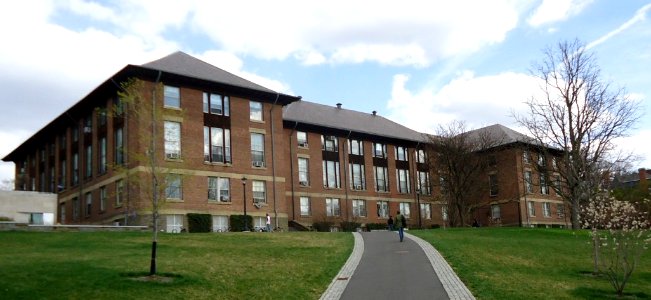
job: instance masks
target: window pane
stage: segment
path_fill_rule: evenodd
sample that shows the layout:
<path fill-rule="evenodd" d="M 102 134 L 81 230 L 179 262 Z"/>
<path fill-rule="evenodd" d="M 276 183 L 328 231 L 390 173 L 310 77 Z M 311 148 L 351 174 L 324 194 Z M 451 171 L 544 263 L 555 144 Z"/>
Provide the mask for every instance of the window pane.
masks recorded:
<path fill-rule="evenodd" d="M 165 107 L 169 107 L 180 108 L 180 90 L 178 87 L 164 86 L 164 105 Z"/>
<path fill-rule="evenodd" d="M 166 157 L 169 158 L 180 158 L 181 148 L 180 138 L 181 130 L 181 124 L 177 122 L 165 121 L 164 126 L 165 151 Z"/>
<path fill-rule="evenodd" d="M 262 103 L 253 101 L 250 101 L 250 118 L 251 120 L 255 120 L 262 121 Z"/>

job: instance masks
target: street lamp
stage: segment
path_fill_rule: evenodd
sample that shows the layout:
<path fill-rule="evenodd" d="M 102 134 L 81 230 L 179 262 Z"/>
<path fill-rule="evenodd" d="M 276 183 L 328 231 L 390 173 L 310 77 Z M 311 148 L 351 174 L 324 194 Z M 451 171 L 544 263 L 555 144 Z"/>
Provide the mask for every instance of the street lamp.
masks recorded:
<path fill-rule="evenodd" d="M 244 218 L 244 231 L 249 231 L 248 225 L 246 201 L 246 183 L 247 179 L 246 177 L 242 177 L 241 182 L 242 180 L 243 188 L 243 200 Z"/>

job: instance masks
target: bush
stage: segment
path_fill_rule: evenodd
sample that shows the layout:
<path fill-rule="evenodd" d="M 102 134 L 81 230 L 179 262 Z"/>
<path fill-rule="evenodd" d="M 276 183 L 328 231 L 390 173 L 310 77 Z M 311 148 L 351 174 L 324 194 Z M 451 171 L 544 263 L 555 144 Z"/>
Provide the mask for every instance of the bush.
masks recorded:
<path fill-rule="evenodd" d="M 345 222 L 341 222 L 341 225 L 342 231 L 347 232 L 353 232 L 357 230 L 361 225 L 361 224 L 356 222 L 352 222 L 344 221 Z"/>
<path fill-rule="evenodd" d="M 432 224 L 431 227 L 431 229 L 437 229 L 441 227 L 439 224 Z"/>
<path fill-rule="evenodd" d="M 192 233 L 201 232 L 211 232 L 212 228 L 212 216 L 209 214 L 205 214 L 187 213 L 188 227 L 188 232 Z"/>
<path fill-rule="evenodd" d="M 323 221 L 319 221 L 321 222 L 314 222 L 312 226 L 314 229 L 315 230 L 319 232 L 329 232 L 331 227 L 333 226 L 333 222 Z"/>
<path fill-rule="evenodd" d="M 244 215 L 231 215 L 230 218 L 230 227 L 231 225 L 230 231 L 232 231 L 239 232 L 244 231 L 245 226 L 244 225 Z M 246 220 L 248 227 L 249 230 L 253 230 L 253 228 L 252 223 L 253 225 L 252 217 L 248 214 Z"/>
<path fill-rule="evenodd" d="M 384 223 L 367 223 L 366 226 L 367 230 L 383 230 L 388 228 L 388 224 Z"/>

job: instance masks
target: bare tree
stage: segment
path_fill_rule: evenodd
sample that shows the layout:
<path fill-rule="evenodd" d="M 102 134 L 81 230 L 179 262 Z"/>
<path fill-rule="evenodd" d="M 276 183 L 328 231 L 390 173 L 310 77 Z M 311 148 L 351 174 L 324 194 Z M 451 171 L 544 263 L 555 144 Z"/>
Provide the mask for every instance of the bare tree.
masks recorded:
<path fill-rule="evenodd" d="M 517 122 L 528 129 L 530 135 L 540 143 L 563 151 L 563 158 L 559 166 L 558 172 L 563 182 L 563 188 L 559 190 L 560 195 L 571 206 L 571 220 L 573 229 L 580 229 L 580 205 L 587 202 L 597 191 L 603 175 L 603 169 L 614 149 L 613 140 L 626 135 L 640 117 L 639 103 L 629 100 L 623 88 L 615 88 L 601 78 L 600 71 L 593 55 L 587 52 L 584 45 L 580 41 L 576 40 L 571 42 L 561 42 L 557 45 L 546 50 L 542 61 L 531 73 L 541 80 L 542 97 L 533 97 L 525 102 L 528 107 L 528 114 L 515 116 Z"/>
<path fill-rule="evenodd" d="M 481 193 L 487 189 L 480 187 L 488 187 L 486 172 L 489 162 L 489 158 L 484 152 L 500 144 L 501 137 L 491 136 L 490 132 L 481 130 L 467 131 L 464 122 L 457 121 L 446 126 L 440 126 L 436 136 L 431 136 L 429 140 L 428 151 L 429 164 L 435 175 L 439 175 L 439 182 L 441 189 L 441 197 L 447 208 L 448 222 L 450 226 L 464 226 L 468 224 L 471 215 L 480 203 Z"/>
<path fill-rule="evenodd" d="M 128 181 L 128 189 L 134 192 L 138 199 L 149 199 L 149 201 L 133 201 L 127 205 L 133 210 L 151 210 L 152 234 L 152 247 L 151 252 L 150 275 L 156 275 L 156 255 L 160 217 L 159 212 L 168 194 L 178 194 L 180 199 L 182 192 L 179 188 L 185 177 L 192 175 L 187 172 L 175 172 L 174 169 L 186 169 L 180 159 L 180 140 L 175 143 L 174 137 L 168 136 L 170 133 L 164 124 L 165 116 L 182 117 L 183 111 L 164 111 L 162 100 L 163 96 L 163 85 L 159 82 L 151 84 L 138 79 L 131 79 L 121 83 L 121 89 L 118 93 L 119 103 L 114 106 L 112 114 L 116 116 L 122 116 L 126 119 L 125 126 L 129 125 L 134 131 L 129 134 L 136 136 L 136 144 L 128 145 L 128 149 L 121 149 L 128 158 L 126 165 L 115 165 L 116 172 L 122 172 Z M 161 140 L 171 141 L 173 150 L 177 151 L 172 165 L 163 157 L 160 145 Z"/>

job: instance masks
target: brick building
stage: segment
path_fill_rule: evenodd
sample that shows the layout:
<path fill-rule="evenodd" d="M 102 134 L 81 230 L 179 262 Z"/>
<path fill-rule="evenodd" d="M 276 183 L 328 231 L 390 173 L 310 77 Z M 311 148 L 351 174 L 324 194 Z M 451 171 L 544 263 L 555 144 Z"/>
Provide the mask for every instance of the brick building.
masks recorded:
<path fill-rule="evenodd" d="M 167 231 L 177 231 L 187 225 L 186 213 L 212 214 L 214 231 L 229 229 L 229 215 L 242 214 L 246 206 L 247 213 L 254 217 L 254 226 L 263 227 L 265 213 L 271 215 L 276 227 L 287 228 L 288 224 L 303 227 L 319 221 L 373 223 L 383 223 L 398 210 L 405 213 L 413 226 L 443 225 L 444 207 L 440 201 L 426 157 L 426 136 L 375 114 L 352 111 L 338 106 L 328 106 L 302 101 L 300 97 L 278 93 L 238 77 L 181 52 L 176 53 L 143 65 L 128 65 L 105 81 L 77 103 L 36 133 L 2 160 L 16 163 L 16 190 L 58 193 L 57 223 L 113 224 L 150 224 L 151 205 L 145 186 L 113 168 L 118 165 L 136 174 L 147 174 L 149 165 L 133 153 L 145 153 L 153 147 L 157 165 L 169 171 L 164 179 L 167 184 L 160 210 L 162 225 Z M 499 124 L 481 129 L 501 131 L 512 139 L 495 148 L 494 152 L 500 162 L 487 178 L 486 187 L 500 185 L 497 195 L 488 187 L 475 216 L 486 225 L 506 225 L 565 224 L 561 200 L 547 186 L 552 183 L 533 166 L 535 155 L 520 134 Z M 153 129 L 150 123 L 131 114 L 129 109 L 112 112 L 112 108 L 121 107 L 118 95 L 120 83 L 136 77 L 145 83 L 142 98 L 162 112 Z M 153 145 L 145 142 L 147 135 L 138 132 L 143 128 L 151 131 L 156 138 Z M 163 85 L 161 96 L 155 87 Z M 498 178 L 491 186 L 488 178 Z"/>

